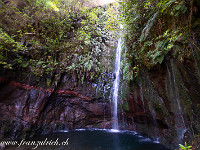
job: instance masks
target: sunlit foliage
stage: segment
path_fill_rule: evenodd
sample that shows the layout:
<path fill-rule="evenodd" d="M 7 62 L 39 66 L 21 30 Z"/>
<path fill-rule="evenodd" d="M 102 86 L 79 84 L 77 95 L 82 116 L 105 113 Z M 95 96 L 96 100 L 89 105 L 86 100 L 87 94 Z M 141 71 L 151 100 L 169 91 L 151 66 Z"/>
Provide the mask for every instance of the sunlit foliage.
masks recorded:
<path fill-rule="evenodd" d="M 109 69 L 110 59 L 113 54 L 107 52 L 113 50 L 109 43 L 113 37 L 112 32 L 106 27 L 115 28 L 118 26 L 116 22 L 108 25 L 108 20 L 112 21 L 114 14 L 114 7 L 110 6 L 91 8 L 85 6 L 86 1 L 70 0 L 29 0 L 23 3 L 25 4 L 19 6 L 17 2 L 13 3 L 14 2 L 7 3 L 1 2 L 1 7 L 0 16 L 3 16 L 0 22 L 0 59 L 1 57 L 0 63 L 4 68 L 11 69 L 15 69 L 19 67 L 26 68 L 37 76 L 52 76 L 59 75 L 64 72 L 76 74 L 80 80 L 89 79 L 94 79 L 99 73 Z"/>

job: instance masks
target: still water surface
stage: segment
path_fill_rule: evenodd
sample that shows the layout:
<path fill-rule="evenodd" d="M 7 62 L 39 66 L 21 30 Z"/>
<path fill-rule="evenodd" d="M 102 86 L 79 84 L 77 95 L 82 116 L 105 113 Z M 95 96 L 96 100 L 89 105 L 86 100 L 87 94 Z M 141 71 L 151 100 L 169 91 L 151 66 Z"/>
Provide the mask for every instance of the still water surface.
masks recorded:
<path fill-rule="evenodd" d="M 125 131 L 109 130 L 97 130 L 93 129 L 91 130 L 87 130 L 79 129 L 81 130 L 64 131 L 56 132 L 46 135 L 42 135 L 31 140 L 25 140 L 23 144 L 22 140 L 21 143 L 22 145 L 17 149 L 22 150 L 29 150 L 35 147 L 38 150 L 169 150 L 169 149 L 151 139 L 138 134 L 134 132 Z M 29 141 L 34 141 L 36 142 L 41 141 L 46 142 L 45 145 L 50 145 L 48 146 L 41 145 L 35 146 L 30 146 L 26 145 L 31 143 L 25 143 L 25 142 Z"/>

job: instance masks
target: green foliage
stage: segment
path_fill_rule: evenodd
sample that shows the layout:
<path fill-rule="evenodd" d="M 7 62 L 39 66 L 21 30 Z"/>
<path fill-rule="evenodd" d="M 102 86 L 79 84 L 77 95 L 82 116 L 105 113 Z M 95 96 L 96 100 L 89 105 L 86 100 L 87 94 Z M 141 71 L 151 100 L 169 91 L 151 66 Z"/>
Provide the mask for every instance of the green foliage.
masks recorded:
<path fill-rule="evenodd" d="M 144 1 L 136 0 L 123 0 L 120 2 L 120 20 L 124 27 L 124 36 L 123 34 L 124 41 L 124 45 L 123 49 L 126 54 L 124 54 L 125 59 L 128 59 L 124 63 L 124 74 L 125 78 L 129 78 L 126 70 L 132 70 L 135 76 L 137 76 L 140 67 L 143 66 L 147 67 L 149 69 L 155 66 L 155 65 L 163 63 L 165 57 L 169 56 L 169 53 L 175 57 L 180 58 L 187 56 L 189 52 L 184 49 L 191 44 L 189 40 L 191 35 L 190 30 L 191 26 L 188 26 L 189 22 L 191 22 L 191 12 L 187 11 L 191 9 L 191 4 L 185 1 L 179 0 L 160 0 L 156 2 L 152 0 L 142 0 Z"/>
<path fill-rule="evenodd" d="M 17 6 L 19 5 L 7 5 L 1 2 L 2 6 L 0 13 L 2 17 L 0 21 L 0 65 L 7 69 L 25 68 L 37 76 L 53 76 L 64 72 L 77 74 L 80 81 L 82 82 L 86 79 L 94 79 L 102 72 L 109 69 L 110 59 L 107 58 L 113 54 L 106 52 L 112 48 L 108 44 L 113 35 L 107 28 L 108 20 L 112 21 L 115 15 L 112 11 L 116 11 L 113 6 L 107 6 L 104 8 L 99 7 L 95 8 L 88 8 L 83 5 L 85 1 L 69 0 L 65 1 L 59 0 L 37 0 L 35 1 L 29 0 L 23 8 Z M 108 25 L 111 28 L 116 28 L 116 23 Z M 48 82 L 49 87 L 50 82 Z"/>
<path fill-rule="evenodd" d="M 51 9 L 55 11 L 59 11 L 59 8 L 57 8 L 61 5 L 60 4 L 59 0 L 36 0 L 36 6 L 42 7 L 46 9 Z"/>
<path fill-rule="evenodd" d="M 1 41 L 1 46 L 0 48 L 3 50 L 17 52 L 21 50 L 22 52 L 24 49 L 25 48 L 21 45 L 20 44 L 20 43 L 15 41 L 14 39 L 14 35 L 13 37 L 9 36 L 6 32 L 5 33 L 1 27 L 0 29 L 0 39 L 1 37 L 0 41 L 1 39 L 0 43 Z"/>
<path fill-rule="evenodd" d="M 124 111 L 130 111 L 129 105 L 127 101 L 123 101 L 122 107 Z"/>
<path fill-rule="evenodd" d="M 119 7 L 117 3 L 113 3 L 115 4 L 111 7 L 109 8 L 108 9 L 105 13 L 105 16 L 106 14 L 108 18 L 105 22 L 105 26 L 107 30 L 114 32 L 119 35 L 121 29 L 119 23 L 120 25 L 119 15 L 118 8 L 119 10 L 118 6 Z"/>
<path fill-rule="evenodd" d="M 124 45 L 124 41 L 122 41 L 122 49 L 124 49 L 125 53 L 122 53 L 122 55 L 123 59 L 121 60 L 122 68 L 121 66 L 123 73 L 123 79 L 126 80 L 133 80 L 133 73 L 136 73 L 137 72 L 136 68 L 132 68 L 131 62 L 129 58 L 127 58 L 132 56 L 128 55 L 125 54 L 127 54 L 127 50 L 125 46 L 124 48 L 125 43 Z"/>
<path fill-rule="evenodd" d="M 19 56 L 19 53 L 24 53 L 26 50 L 27 49 L 20 44 L 20 43 L 15 41 L 14 38 L 14 37 L 9 36 L 6 32 L 5 33 L 1 27 L 0 30 L 0 59 L 1 57 L 0 62 L 0 64 L 2 64 L 4 68 L 8 69 L 12 69 L 12 65 L 10 61 L 8 59 L 9 56 L 7 55 L 11 54 L 14 55 L 15 60 L 12 60 L 13 64 L 15 62 L 21 64 L 22 62 L 22 57 Z"/>
<path fill-rule="evenodd" d="M 148 41 L 144 43 L 144 47 L 147 46 L 151 46 L 152 42 L 153 41 L 155 44 L 155 49 L 151 51 L 147 52 L 147 56 L 151 61 L 152 59 L 152 63 L 158 64 L 157 63 L 161 64 L 163 62 L 164 58 L 164 56 L 166 56 L 169 51 L 174 47 L 175 43 L 182 35 L 182 33 L 178 33 L 177 31 L 172 32 L 174 31 L 169 32 L 171 31 L 167 30 L 163 35 L 161 35 L 154 40 L 151 41 L 151 42 Z"/>
<path fill-rule="evenodd" d="M 155 21 L 156 17 L 158 14 L 158 12 L 157 12 L 154 14 L 153 15 L 148 21 L 142 32 L 141 36 L 140 37 L 140 41 L 143 42 L 146 38 L 148 35 L 150 30 L 153 25 L 153 24 Z"/>
<path fill-rule="evenodd" d="M 185 146 L 181 144 L 179 144 L 180 148 L 183 150 L 193 150 L 189 148 L 192 148 L 192 146 L 187 146 L 187 143 L 185 141 Z"/>

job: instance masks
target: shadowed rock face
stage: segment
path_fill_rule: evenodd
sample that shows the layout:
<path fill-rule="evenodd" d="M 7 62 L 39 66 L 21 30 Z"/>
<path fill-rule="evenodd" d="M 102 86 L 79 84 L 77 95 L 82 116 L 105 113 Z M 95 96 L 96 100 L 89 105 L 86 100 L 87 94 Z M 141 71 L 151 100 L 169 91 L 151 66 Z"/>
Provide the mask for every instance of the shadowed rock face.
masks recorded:
<path fill-rule="evenodd" d="M 75 80 L 67 76 L 63 77 L 60 84 L 57 88 L 42 88 L 36 83 L 35 79 L 27 80 L 22 77 L 17 77 L 8 73 L 2 73 L 0 80 L 0 138 L 16 138 L 29 137 L 41 133 L 47 133 L 52 131 L 73 129 L 80 128 L 112 128 L 110 101 L 103 101 L 102 95 L 96 96 L 96 90 L 92 83 L 88 82 L 83 84 L 74 84 Z M 133 81 L 130 85 L 130 90 L 127 96 L 126 100 L 128 104 L 128 109 L 123 110 L 123 114 L 119 112 L 119 129 L 127 129 L 145 133 L 151 136 L 160 138 L 160 142 L 169 147 L 176 147 L 182 140 L 193 141 L 194 145 L 198 145 L 197 141 L 199 138 L 194 136 L 200 134 L 200 96 L 199 92 L 200 86 L 200 77 L 198 73 L 197 63 L 192 59 L 186 59 L 182 62 L 168 59 L 164 64 L 149 71 L 144 69 L 141 73 L 138 81 Z M 22 84 L 22 82 L 27 84 Z"/>
<path fill-rule="evenodd" d="M 28 137 L 42 133 L 47 133 L 52 131 L 73 129 L 80 128 L 112 128 L 110 100 L 105 101 L 101 94 L 97 94 L 95 85 L 88 81 L 83 84 L 76 83 L 76 81 L 73 77 L 65 76 L 62 78 L 57 88 L 41 88 L 41 84 L 42 80 L 37 81 L 35 78 L 31 77 L 24 78 L 19 72 L 15 76 L 13 72 L 1 72 L 0 85 L 0 139 L 5 138 L 17 138 Z M 130 90 L 127 95 L 126 99 L 128 107 L 119 114 L 119 129 L 127 129 L 145 133 L 151 136 L 160 138 L 160 142 L 169 147 L 175 147 L 182 141 L 189 141 L 197 147 L 199 143 L 200 123 L 200 96 L 199 92 L 200 86 L 199 61 L 199 54 L 196 54 L 196 60 L 192 59 L 186 59 L 182 62 L 176 61 L 170 58 L 160 65 L 150 70 L 143 69 L 140 73 L 139 80 L 129 83 Z"/>
<path fill-rule="evenodd" d="M 30 84 L 23 84 L 3 78 L 1 78 L 0 83 L 0 132 L 1 130 L 0 138 L 19 138 L 32 136 L 39 133 L 47 133 L 52 131 L 73 129 L 82 128 L 111 128 L 110 118 L 110 104 L 102 101 L 98 102 L 95 97 L 95 89 L 91 85 L 87 86 L 83 85 L 82 86 L 72 87 L 73 84 L 67 81 L 62 83 L 62 89 L 53 90 L 51 89 L 46 89 L 28 85 Z M 63 86 L 65 84 L 65 89 Z M 74 89 L 73 91 L 69 89 Z"/>
<path fill-rule="evenodd" d="M 137 131 L 143 132 L 153 137 L 158 137 L 162 143 L 169 147 L 175 147 L 183 141 L 187 141 L 192 145 L 192 140 L 200 134 L 200 118 L 197 116 L 200 116 L 200 77 L 198 71 L 199 67 L 199 63 L 194 63 L 200 61 L 192 59 L 186 59 L 182 62 L 176 61 L 170 58 L 165 62 L 149 71 L 145 69 L 140 74 L 139 80 L 132 82 L 130 85 L 131 88 L 127 98 L 129 109 L 124 112 L 125 116 L 125 122 L 127 122 L 126 126 L 131 129 L 135 129 Z M 196 57 L 199 57 L 199 53 Z M 194 144 L 199 142 L 193 142 Z"/>

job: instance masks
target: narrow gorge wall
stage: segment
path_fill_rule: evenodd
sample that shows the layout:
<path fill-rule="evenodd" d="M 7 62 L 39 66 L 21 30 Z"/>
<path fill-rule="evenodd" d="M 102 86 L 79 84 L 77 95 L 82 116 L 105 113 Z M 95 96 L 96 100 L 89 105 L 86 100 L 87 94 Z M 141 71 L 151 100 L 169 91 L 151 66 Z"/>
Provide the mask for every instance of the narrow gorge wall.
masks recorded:
<path fill-rule="evenodd" d="M 112 128 L 110 93 L 112 89 L 113 74 L 105 74 L 107 80 L 95 82 L 88 81 L 83 83 L 77 82 L 75 78 L 71 75 L 64 75 L 61 77 L 57 87 L 51 88 L 42 88 L 42 77 L 39 83 L 34 77 L 13 72 L 2 69 L 0 80 L 0 123 L 1 139 L 6 138 L 17 138 L 28 137 L 43 133 L 48 133 L 53 131 L 74 129 L 81 128 Z M 147 134 L 151 137 L 159 138 L 160 142 L 169 147 L 175 147 L 184 140 L 198 149 L 199 145 L 200 122 L 199 118 L 200 114 L 200 96 L 199 91 L 200 87 L 199 60 L 199 53 L 195 51 L 194 57 L 189 58 L 182 61 L 175 61 L 172 57 L 168 56 L 162 64 L 150 70 L 142 69 L 138 78 L 133 81 L 128 85 L 130 89 L 123 102 L 128 102 L 119 107 L 124 109 L 119 110 L 119 129 L 132 130 Z"/>
<path fill-rule="evenodd" d="M 1 139 L 8 138 L 12 139 L 33 136 L 42 133 L 48 133 L 53 131 L 74 129 L 81 128 L 112 128 L 111 106 L 110 101 L 112 88 L 113 74 L 105 74 L 103 79 L 95 82 L 88 81 L 83 83 L 79 82 L 73 75 L 63 75 L 60 80 L 57 86 L 53 88 L 46 88 L 42 87 L 43 81 L 43 77 L 39 81 L 32 76 L 17 72 L 16 73 L 2 69 L 0 80 L 0 123 Z M 198 149 L 199 145 L 200 122 L 199 118 L 200 114 L 200 96 L 199 91 L 200 87 L 199 60 L 199 53 L 195 52 L 191 58 L 185 59 L 182 62 L 174 60 L 172 57 L 168 56 L 164 62 L 151 70 L 141 69 L 140 75 L 128 85 L 130 89 L 127 95 L 119 104 L 124 103 L 119 108 L 119 128 L 126 130 L 133 130 L 141 133 L 145 133 L 151 137 L 158 138 L 160 142 L 169 147 L 175 147 L 184 140 Z"/>
<path fill-rule="evenodd" d="M 186 141 L 194 147 L 194 148 L 199 149 L 200 145 L 199 146 L 200 120 L 199 118 L 200 114 L 200 95 L 199 91 L 200 87 L 199 60 L 199 52 L 195 52 L 191 57 L 182 61 L 177 61 L 170 57 L 166 57 L 166 60 L 160 65 L 150 70 L 144 69 L 140 72 L 139 78 L 130 84 L 131 89 L 127 97 L 128 104 L 128 108 L 124 113 L 128 128 L 133 129 L 137 131 L 146 133 L 152 137 L 156 137 L 159 138 L 159 141 L 169 147 L 175 147 L 184 141 Z"/>
<path fill-rule="evenodd" d="M 108 19 L 114 15 L 116 11 L 112 5 L 108 5 L 104 7 L 97 7 L 90 2 L 89 7 L 85 7 L 85 1 L 53 1 L 51 6 L 48 1 L 33 1 L 3 0 L 0 4 L 1 9 L 0 13 L 2 17 L 0 21 L 0 92 L 0 139 L 13 139 L 33 136 L 38 134 L 61 130 L 65 130 L 81 128 L 111 128 L 110 92 L 112 88 L 111 85 L 113 78 L 112 73 L 112 69 L 116 37 L 108 28 L 112 28 L 114 25 L 109 24 Z"/>
<path fill-rule="evenodd" d="M 1 106 L 0 115 L 0 123 L 1 139 L 9 138 L 13 139 L 33 136 L 42 133 L 48 133 L 53 131 L 74 129 L 81 128 L 111 128 L 110 103 L 104 99 L 102 92 L 101 90 L 96 88 L 101 88 L 100 85 L 93 83 L 93 85 L 90 81 L 82 83 L 78 83 L 73 76 L 67 75 L 63 76 L 55 89 L 52 88 L 46 89 L 37 84 L 33 77 L 31 80 L 30 76 L 24 76 L 19 77 L 19 75 L 9 71 L 10 72 L 2 72 L 0 79 L 0 108 Z M 104 87 L 107 84 L 103 83 Z"/>
<path fill-rule="evenodd" d="M 98 26 L 93 29 L 95 31 L 88 32 L 88 28 L 93 27 L 98 21 L 93 18 L 99 18 L 99 14 L 94 15 L 93 11 L 86 16 L 92 16 L 86 20 L 84 15 L 76 17 L 79 13 L 70 17 L 59 20 L 61 26 L 67 27 L 65 23 L 69 25 L 69 29 L 63 29 L 63 36 L 61 46 L 69 42 L 67 53 L 60 53 L 66 50 L 62 49 L 57 57 L 57 48 L 50 40 L 42 46 L 50 46 L 44 49 L 35 41 L 40 41 L 37 36 L 34 43 L 29 42 L 34 34 L 39 35 L 47 34 L 41 41 L 46 41 L 50 35 L 57 42 L 56 37 L 60 36 L 60 32 L 56 35 L 51 35 L 51 24 L 54 28 L 54 16 L 43 20 L 42 14 L 40 17 L 41 24 L 35 23 L 35 19 L 30 16 L 27 21 L 32 23 L 35 29 L 33 33 L 25 32 L 22 39 L 17 25 L 18 41 L 12 45 L 12 38 L 8 36 L 6 30 L 1 30 L 1 34 L 4 35 L 5 45 L 4 51 L 5 55 L 5 59 L 2 63 L 5 68 L 9 69 L 9 65 L 13 65 L 13 71 L 8 71 L 1 66 L 0 79 L 0 139 L 12 139 L 30 137 L 38 134 L 61 130 L 67 130 L 81 128 L 112 128 L 111 109 L 112 85 L 114 76 L 111 72 L 114 65 L 112 64 L 114 56 L 113 50 L 115 46 L 111 34 L 107 31 L 104 23 L 99 19 Z M 141 133 L 145 133 L 152 137 L 158 138 L 160 142 L 169 147 L 177 147 L 181 142 L 186 141 L 195 148 L 199 150 L 200 132 L 200 71 L 199 36 L 198 18 L 199 14 L 198 8 L 199 4 L 194 4 L 197 6 L 187 10 L 194 11 L 192 22 L 195 26 L 191 29 L 193 43 L 188 43 L 189 50 L 185 47 L 184 55 L 179 55 L 184 58 L 177 60 L 176 55 L 169 55 L 173 52 L 169 48 L 164 54 L 161 48 L 160 51 L 161 60 L 154 56 L 157 60 L 153 63 L 160 65 L 156 65 L 149 70 L 144 67 L 140 69 L 138 77 L 131 81 L 126 87 L 122 80 L 120 90 L 121 93 L 118 112 L 119 118 L 119 129 L 128 130 L 133 130 Z M 148 20 L 156 19 L 157 13 L 153 13 L 155 17 L 147 18 L 146 22 L 141 22 L 138 18 L 144 12 L 139 9 L 142 5 L 137 7 L 139 12 L 131 21 L 138 20 L 138 24 L 134 22 L 130 22 L 129 15 L 133 17 L 135 9 L 129 10 L 134 6 L 127 7 L 128 15 L 128 32 L 131 36 L 135 35 L 137 38 L 129 39 L 126 44 L 130 45 L 129 53 L 122 52 L 124 56 L 134 60 L 135 53 L 143 51 L 142 48 L 152 43 L 160 43 L 157 41 L 147 41 L 146 45 L 141 42 L 138 45 L 138 37 L 142 37 L 139 32 L 142 25 L 149 24 Z M 165 36 L 165 31 L 169 26 L 166 22 L 166 29 L 162 25 L 160 18 L 163 22 L 167 21 L 171 26 L 171 17 L 159 14 L 163 17 L 158 18 L 145 33 L 151 31 L 149 39 L 154 39 Z M 7 51 L 16 47 L 17 43 L 26 46 L 31 51 L 36 49 L 34 58 L 31 53 L 24 54 L 24 51 L 14 52 L 7 55 Z M 5 27 L 9 27 L 10 35 L 13 28 L 12 18 L 2 12 L 4 20 L 2 18 L 2 25 L 6 22 Z M 172 42 L 183 45 L 184 39 L 175 34 L 175 31 L 167 35 L 165 42 L 172 39 L 176 35 L 177 39 Z M 21 11 L 17 12 L 13 17 L 9 5 L 5 12 L 10 12 L 10 16 L 14 18 L 19 18 L 16 22 L 21 23 Z M 54 54 L 51 60 L 45 53 L 51 54 L 52 46 L 54 49 Z M 49 20 L 53 20 L 47 31 L 45 22 Z M 164 31 L 154 37 L 154 33 L 157 28 Z M 97 68 L 100 78 L 97 79 L 93 76 Z M 37 14 L 44 12 L 42 8 L 41 12 L 32 12 L 34 17 L 37 18 Z M 19 55 L 25 57 L 23 61 L 14 57 Z M 44 72 L 49 69 L 49 64 L 51 62 L 50 69 L 56 69 L 49 73 Z M 114 12 L 111 16 L 103 14 L 106 18 L 116 16 Z M 85 41 L 89 34 L 94 35 L 90 39 Z M 145 5 L 145 13 L 151 7 Z M 79 34 L 83 32 L 82 39 L 79 39 Z M 22 25 L 22 29 L 27 26 L 29 30 L 28 24 Z M 63 59 L 69 56 L 68 63 Z M 83 23 L 90 20 L 87 26 Z M 78 44 L 73 40 L 77 37 Z M 100 72 L 101 67 L 106 72 Z M 112 27 L 107 20 L 108 27 Z M 10 39 L 11 43 L 7 43 L 7 39 Z M 150 57 L 145 56 L 143 61 Z M 34 69 L 37 78 L 33 75 Z M 189 16 L 180 14 L 185 18 Z M 139 53 L 142 55 L 147 55 L 147 53 Z M 179 22 L 184 22 L 181 17 Z M 136 41 L 136 47 L 132 44 Z M 92 47 L 88 47 L 88 41 Z M 80 48 L 84 51 L 79 53 Z M 129 61 L 124 63 L 128 66 Z M 112 13 L 109 10 L 106 14 Z M 61 70 L 66 67 L 68 70 Z M 90 81 L 87 77 L 93 78 Z M 47 82 L 52 83 L 46 86 Z M 144 25 L 143 29 L 148 29 Z M 20 62 L 16 66 L 16 61 Z M 115 22 L 112 26 L 116 27 Z M 173 29 L 176 25 L 172 24 Z M 40 30 L 37 29 L 40 24 Z M 102 9 L 102 13 L 106 10 Z M 174 13 L 178 10 L 174 9 Z"/>

